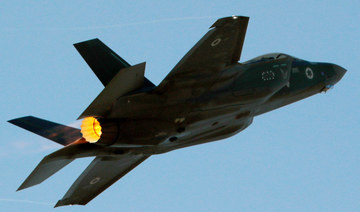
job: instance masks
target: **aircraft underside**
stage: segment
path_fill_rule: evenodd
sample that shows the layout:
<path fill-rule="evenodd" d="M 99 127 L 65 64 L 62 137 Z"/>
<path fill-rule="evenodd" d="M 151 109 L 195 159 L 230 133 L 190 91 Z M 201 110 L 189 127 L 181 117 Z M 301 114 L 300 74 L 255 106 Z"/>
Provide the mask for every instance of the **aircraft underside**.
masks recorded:
<path fill-rule="evenodd" d="M 21 190 L 41 183 L 77 158 L 88 157 L 96 157 L 73 184 L 64 196 L 54 207 L 74 204 L 85 205 L 99 194 L 153 154 L 159 154 L 186 147 L 227 138 L 247 128 L 253 122 L 253 117 L 303 99 L 320 92 L 325 92 L 341 79 L 347 70 L 334 64 L 326 63 L 311 63 L 279 52 L 260 56 L 246 62 L 239 63 L 249 18 L 240 15 L 218 19 L 202 39 L 184 56 L 157 87 L 144 76 L 145 70 L 145 62 L 134 65 L 128 63 L 98 39 L 73 44 L 104 86 L 101 92 L 77 119 L 83 119 L 81 129 L 74 128 L 31 116 L 14 119 L 9 122 L 62 145 L 62 148 L 46 156 L 38 165 L 17 190 Z"/>

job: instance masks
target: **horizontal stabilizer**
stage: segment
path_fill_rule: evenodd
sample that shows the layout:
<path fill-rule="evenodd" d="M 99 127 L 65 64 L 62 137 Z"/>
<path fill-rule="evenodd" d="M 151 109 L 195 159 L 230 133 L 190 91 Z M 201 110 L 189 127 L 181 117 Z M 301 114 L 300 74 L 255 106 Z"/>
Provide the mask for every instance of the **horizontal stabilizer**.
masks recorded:
<path fill-rule="evenodd" d="M 115 76 L 107 85 L 103 90 L 88 107 L 80 116 L 79 119 L 91 116 L 96 117 L 104 117 L 108 113 L 116 99 L 119 97 L 142 87 L 144 83 L 145 62 L 138 64 L 124 69 Z"/>
<path fill-rule="evenodd" d="M 18 191 L 27 188 L 41 183 L 51 176 L 70 163 L 75 159 L 64 158 L 55 160 L 51 158 L 45 157 L 38 165 L 18 189 Z"/>
<path fill-rule="evenodd" d="M 42 119 L 31 116 L 24 117 L 15 119 L 8 121 L 10 123 L 41 136 L 51 140 L 55 142 L 65 146 L 81 138 L 82 135 L 79 129 L 74 128 L 56 123 L 52 122 Z"/>
<path fill-rule="evenodd" d="M 44 157 L 42 161 L 38 165 L 18 189 L 21 190 L 41 183 L 54 174 L 73 161 L 74 159 L 86 157 L 90 157 L 102 155 L 119 155 L 119 153 L 125 154 L 130 148 L 114 148 L 88 143 L 81 143 L 67 146 Z"/>

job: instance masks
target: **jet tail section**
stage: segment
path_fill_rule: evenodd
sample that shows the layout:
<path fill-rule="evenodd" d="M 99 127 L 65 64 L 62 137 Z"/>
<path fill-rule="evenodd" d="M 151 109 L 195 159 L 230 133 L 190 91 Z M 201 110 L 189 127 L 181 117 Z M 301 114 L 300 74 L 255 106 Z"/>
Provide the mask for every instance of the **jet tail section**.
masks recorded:
<path fill-rule="evenodd" d="M 47 156 L 43 159 L 28 177 L 17 190 L 18 191 L 41 183 L 51 176 L 70 163 L 75 159 L 64 158 L 56 160 L 53 160 Z"/>
<path fill-rule="evenodd" d="M 131 66 L 127 62 L 108 47 L 102 42 L 98 38 L 86 41 L 74 44 L 74 46 L 96 75 L 105 87 L 109 83 L 114 76 L 118 73 L 120 69 L 126 68 Z"/>
<path fill-rule="evenodd" d="M 79 119 L 91 116 L 96 117 L 104 117 L 108 112 L 111 109 L 112 105 L 118 97 L 122 96 L 130 92 L 141 88 L 144 84 L 144 80 L 145 62 L 123 69 L 121 72 L 118 72 L 102 91 L 88 107 L 79 117 Z"/>
<path fill-rule="evenodd" d="M 120 152 L 125 154 L 129 149 L 125 148 L 114 148 L 102 146 L 96 144 L 86 143 L 82 143 L 78 144 L 73 144 L 65 147 L 46 156 L 42 160 L 38 165 L 27 178 L 18 189 L 18 191 L 23 189 L 28 188 L 41 183 L 73 161 L 78 158 L 98 156 L 110 156 L 114 155 L 118 156 Z"/>
<path fill-rule="evenodd" d="M 67 126 L 52 122 L 42 119 L 31 116 L 27 116 L 25 117 L 19 118 L 7 121 L 10 123 L 27 130 L 41 136 L 51 140 L 64 146 L 65 146 L 75 141 L 79 140 L 82 136 L 80 130 L 78 129 Z"/>
<path fill-rule="evenodd" d="M 74 46 L 102 83 L 105 86 L 116 76 L 118 72 L 120 72 L 124 69 L 130 67 L 131 65 L 118 55 L 101 41 L 98 38 L 86 41 L 74 44 Z M 154 84 L 152 82 L 145 78 L 143 87 L 154 87 Z"/>

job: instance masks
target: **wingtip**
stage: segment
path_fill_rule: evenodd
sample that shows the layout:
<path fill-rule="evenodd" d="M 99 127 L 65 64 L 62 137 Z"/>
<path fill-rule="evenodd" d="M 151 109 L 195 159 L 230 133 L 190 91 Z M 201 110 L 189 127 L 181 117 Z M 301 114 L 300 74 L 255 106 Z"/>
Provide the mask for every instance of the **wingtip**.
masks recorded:
<path fill-rule="evenodd" d="M 62 199 L 58 201 L 54 207 L 55 208 L 63 206 L 67 206 L 78 205 L 85 205 L 80 203 L 75 203 L 70 200 L 72 199 L 66 198 L 64 199 Z"/>
<path fill-rule="evenodd" d="M 29 187 L 32 187 L 28 185 L 27 186 L 26 179 L 19 187 L 16 191 L 17 192 L 21 190 L 23 190 Z"/>
<path fill-rule="evenodd" d="M 62 203 L 61 205 L 61 200 L 59 200 L 54 207 L 55 208 L 62 206 L 64 205 Z"/>
<path fill-rule="evenodd" d="M 228 23 L 235 23 L 237 21 L 243 21 L 247 22 L 249 19 L 249 17 L 245 16 L 240 16 L 232 15 L 234 16 L 225 17 L 218 19 L 210 28 L 218 27 L 222 27 L 224 25 Z"/>
<path fill-rule="evenodd" d="M 62 200 L 58 200 L 58 201 L 54 207 L 54 208 L 68 205 L 73 205 L 70 203 L 66 201 L 69 199 L 60 199 Z"/>
<path fill-rule="evenodd" d="M 100 41 L 100 39 L 98 38 L 95 38 L 91 39 L 79 42 L 73 44 L 74 47 L 76 48 L 78 46 L 88 42 L 95 41 Z"/>
<path fill-rule="evenodd" d="M 16 124 L 19 120 L 21 120 L 32 117 L 34 116 L 24 116 L 22 117 L 16 118 L 6 121 L 12 124 Z"/>

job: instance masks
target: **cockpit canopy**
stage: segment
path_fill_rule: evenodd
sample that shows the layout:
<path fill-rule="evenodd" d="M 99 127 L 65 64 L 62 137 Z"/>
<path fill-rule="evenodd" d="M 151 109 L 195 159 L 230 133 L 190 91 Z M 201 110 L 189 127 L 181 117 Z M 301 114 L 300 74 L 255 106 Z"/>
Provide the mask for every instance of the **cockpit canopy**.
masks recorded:
<path fill-rule="evenodd" d="M 252 59 L 243 63 L 243 64 L 247 64 L 252 63 L 261 62 L 273 60 L 280 59 L 284 59 L 288 57 L 292 57 L 292 56 L 282 53 L 268 53 L 270 54 L 265 54 Z M 295 59 L 297 59 L 296 57 Z"/>

